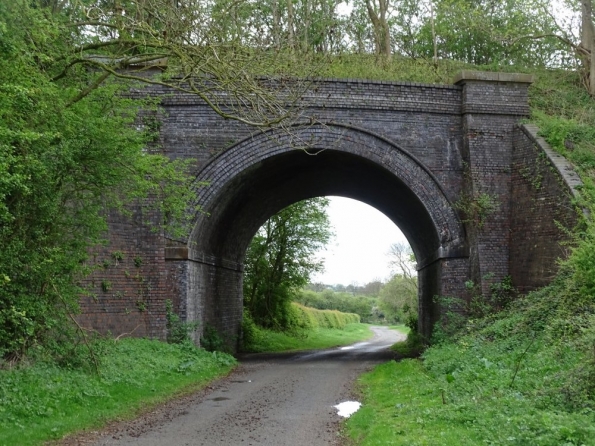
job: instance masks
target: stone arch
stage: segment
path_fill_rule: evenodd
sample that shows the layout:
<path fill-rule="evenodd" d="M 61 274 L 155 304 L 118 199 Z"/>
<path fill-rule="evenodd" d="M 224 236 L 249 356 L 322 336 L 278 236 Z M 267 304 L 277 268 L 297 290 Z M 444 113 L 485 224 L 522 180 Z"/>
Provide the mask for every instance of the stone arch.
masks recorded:
<path fill-rule="evenodd" d="M 232 336 L 238 333 L 242 306 L 242 262 L 247 246 L 257 230 L 269 217 L 292 203 L 316 196 L 337 195 L 360 200 L 378 209 L 399 226 L 409 241 L 417 257 L 420 283 L 420 320 L 422 330 L 428 334 L 435 313 L 431 298 L 442 291 L 441 283 L 448 279 L 442 270 L 442 264 L 449 259 L 466 259 L 462 267 L 466 267 L 467 248 L 464 228 L 446 193 L 434 175 L 417 159 L 404 149 L 380 136 L 356 127 L 333 123 L 297 126 L 289 130 L 275 130 L 258 134 L 238 142 L 215 158 L 200 171 L 196 179 L 196 202 L 202 209 L 188 238 L 189 266 L 187 297 L 187 317 L 209 323 Z"/>

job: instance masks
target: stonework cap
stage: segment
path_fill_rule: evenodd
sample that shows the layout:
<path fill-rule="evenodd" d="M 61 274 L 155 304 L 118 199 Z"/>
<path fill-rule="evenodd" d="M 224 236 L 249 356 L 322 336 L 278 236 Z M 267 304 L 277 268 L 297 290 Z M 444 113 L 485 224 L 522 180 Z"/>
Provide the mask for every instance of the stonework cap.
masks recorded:
<path fill-rule="evenodd" d="M 189 258 L 188 253 L 188 248 L 184 246 L 177 247 L 165 247 L 165 260 L 186 260 Z"/>
<path fill-rule="evenodd" d="M 468 81 L 500 82 L 521 83 L 530 84 L 534 82 L 534 76 L 530 74 L 518 73 L 487 72 L 482 71 L 463 70 L 455 76 L 453 83 L 456 85 L 462 85 Z"/>

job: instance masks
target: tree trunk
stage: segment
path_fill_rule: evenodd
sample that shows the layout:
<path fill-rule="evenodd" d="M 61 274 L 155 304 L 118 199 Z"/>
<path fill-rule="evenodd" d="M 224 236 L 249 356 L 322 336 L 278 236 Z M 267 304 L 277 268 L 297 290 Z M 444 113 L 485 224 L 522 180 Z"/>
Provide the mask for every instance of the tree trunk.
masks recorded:
<path fill-rule="evenodd" d="M 388 23 L 388 17 L 387 17 L 390 0 L 366 0 L 366 8 L 374 30 L 375 47 L 375 51 L 377 55 L 384 57 L 386 61 L 390 60 L 392 54 L 391 47 L 390 29 Z"/>
<path fill-rule="evenodd" d="M 432 36 L 433 50 L 433 58 L 434 66 L 437 67 L 438 60 L 437 51 L 437 41 L 435 29 L 435 13 L 434 9 L 433 0 L 431 0 L 430 3 L 431 25 Z"/>
<path fill-rule="evenodd" d="M 582 21 L 581 32 L 581 45 L 590 53 L 587 60 L 585 62 L 585 68 L 588 72 L 588 91 L 591 96 L 595 96 L 595 28 L 593 21 L 593 15 L 592 0 L 582 0 L 581 3 Z"/>
<path fill-rule="evenodd" d="M 280 32 L 281 24 L 280 13 L 279 9 L 278 0 L 271 0 L 271 9 L 273 17 L 273 28 L 272 30 L 274 47 L 277 51 L 280 50 Z"/>
<path fill-rule="evenodd" d="M 295 42 L 294 21 L 293 0 L 287 0 L 287 17 L 288 39 L 288 45 L 291 51 L 293 51 L 295 47 Z"/>
<path fill-rule="evenodd" d="M 309 49 L 309 33 L 311 25 L 311 13 L 312 9 L 311 4 L 311 0 L 305 0 L 303 3 L 303 21 L 302 48 L 302 52 L 307 53 Z"/>

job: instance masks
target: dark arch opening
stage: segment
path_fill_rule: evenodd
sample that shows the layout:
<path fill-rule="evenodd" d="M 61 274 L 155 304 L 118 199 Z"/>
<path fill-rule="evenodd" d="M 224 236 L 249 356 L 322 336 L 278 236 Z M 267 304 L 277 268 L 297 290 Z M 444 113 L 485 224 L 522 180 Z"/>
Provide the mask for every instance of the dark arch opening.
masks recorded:
<path fill-rule="evenodd" d="M 407 238 L 418 261 L 420 323 L 423 332 L 427 332 L 436 316 L 436 308 L 431 299 L 441 291 L 441 258 L 461 256 L 461 249 L 464 245 L 464 230 L 440 186 L 424 167 L 404 151 L 373 135 L 365 134 L 357 130 L 341 128 L 339 134 L 327 129 L 313 136 L 310 151 L 296 149 L 273 138 L 250 139 L 231 148 L 202 171 L 198 180 L 212 179 L 211 184 L 199 193 L 199 203 L 208 214 L 199 216 L 188 246 L 193 256 L 201 265 L 194 268 L 195 282 L 200 283 L 198 296 L 187 296 L 203 312 L 202 319 L 232 337 L 238 334 L 242 302 L 242 264 L 247 247 L 259 227 L 270 217 L 291 204 L 311 197 L 333 195 L 355 199 L 376 208 L 396 224 Z M 313 132 L 308 127 L 303 133 Z"/>
<path fill-rule="evenodd" d="M 313 156 L 297 150 L 270 158 L 244 171 L 227 184 L 220 200 L 207 210 L 210 215 L 208 224 L 210 237 L 206 237 L 202 245 L 205 253 L 241 263 L 246 248 L 257 230 L 268 218 L 291 204 L 311 197 L 333 195 L 347 197 L 366 203 L 382 212 L 400 228 L 408 239 L 417 258 L 427 258 L 439 248 L 440 240 L 434 224 L 420 200 L 403 182 L 385 169 L 359 156 L 335 151 L 325 151 Z"/>

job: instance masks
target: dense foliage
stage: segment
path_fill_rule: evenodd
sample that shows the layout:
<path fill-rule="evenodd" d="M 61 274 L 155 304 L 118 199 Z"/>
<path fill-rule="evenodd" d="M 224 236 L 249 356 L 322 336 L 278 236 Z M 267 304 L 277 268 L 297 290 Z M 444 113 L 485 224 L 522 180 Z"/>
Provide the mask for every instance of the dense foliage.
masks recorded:
<path fill-rule="evenodd" d="M 388 363 L 363 379 L 368 409 L 349 422 L 353 435 L 359 438 L 358 444 L 371 445 L 388 441 L 392 444 L 432 444 L 432 438 L 440 437 L 444 445 L 476 444 L 549 445 L 595 445 L 595 307 L 592 295 L 584 294 L 570 272 L 574 269 L 572 256 L 556 281 L 548 287 L 510 303 L 506 310 L 467 322 L 460 331 L 428 349 L 423 355 L 423 362 Z"/>
<path fill-rule="evenodd" d="M 383 287 L 380 292 L 379 299 L 379 306 L 383 313 L 387 322 L 392 323 L 402 323 L 407 321 L 411 317 L 417 319 L 418 303 L 418 298 L 417 281 L 416 277 L 412 278 L 408 278 L 400 274 L 395 274 Z"/>
<path fill-rule="evenodd" d="M 255 322 L 263 327 L 279 329 L 291 329 L 293 325 L 292 312 L 290 304 L 293 296 L 308 283 L 311 275 L 324 267 L 322 261 L 316 258 L 316 253 L 326 245 L 332 235 L 328 218 L 325 210 L 328 205 L 328 198 L 315 198 L 293 204 L 267 220 L 254 237 L 246 253 L 244 280 L 244 306 Z"/>
<path fill-rule="evenodd" d="M 122 209 L 124 205 L 151 194 L 155 197 L 156 207 L 181 221 L 186 203 L 186 193 L 171 193 L 187 181 L 184 164 L 173 162 L 158 154 L 145 151 L 152 137 L 149 131 L 138 131 L 134 126 L 140 105 L 120 95 L 128 87 L 115 82 L 106 82 L 79 100 L 72 101 L 80 87 L 92 73 L 82 70 L 58 81 L 53 80 L 52 63 L 62 57 L 64 49 L 71 44 L 72 35 L 56 25 L 45 9 L 35 7 L 37 3 L 16 1 L 0 3 L 0 357 L 17 359 L 32 345 L 40 342 L 61 344 L 64 330 L 69 326 L 67 318 L 76 311 L 81 290 L 77 285 L 79 279 L 94 266 L 88 262 L 88 249 L 101 240 L 106 228 L 105 218 L 110 209 Z"/>

